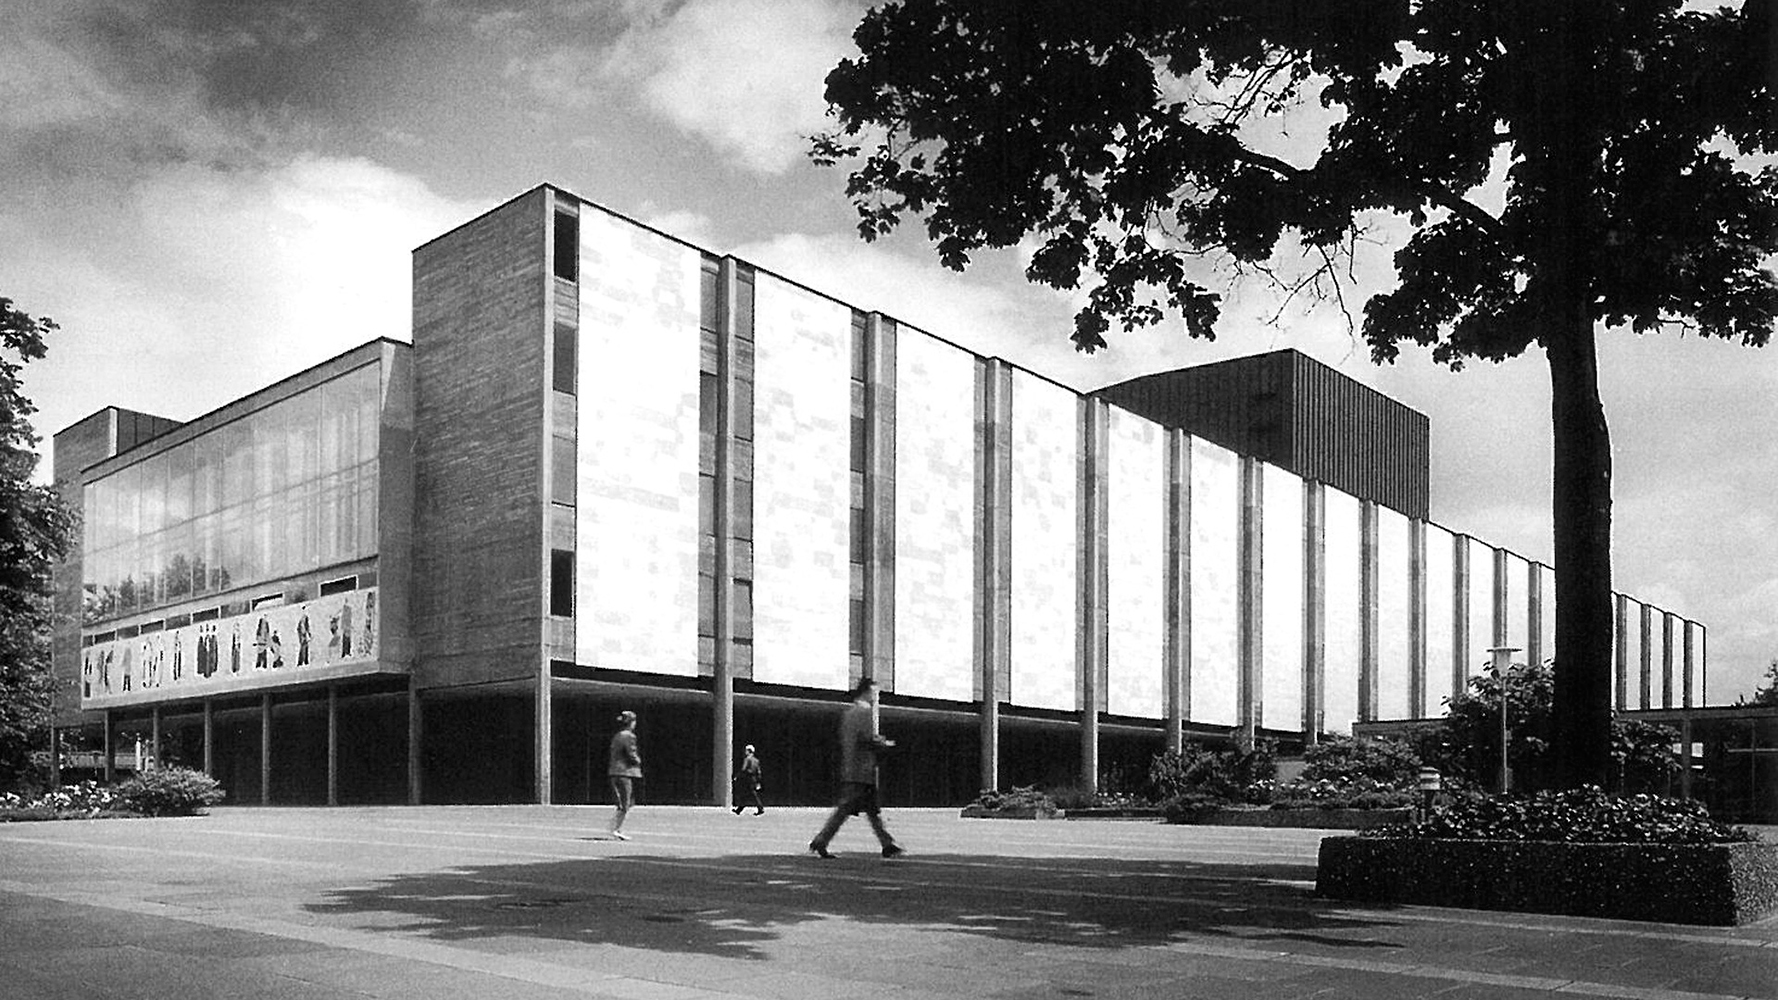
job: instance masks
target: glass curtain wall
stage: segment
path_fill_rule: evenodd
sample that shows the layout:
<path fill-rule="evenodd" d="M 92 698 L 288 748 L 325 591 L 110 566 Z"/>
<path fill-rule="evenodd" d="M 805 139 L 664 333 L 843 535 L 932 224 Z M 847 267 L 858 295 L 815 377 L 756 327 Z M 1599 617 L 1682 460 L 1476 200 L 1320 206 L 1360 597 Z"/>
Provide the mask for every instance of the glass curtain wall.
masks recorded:
<path fill-rule="evenodd" d="M 380 364 L 370 364 L 231 422 L 85 486 L 84 620 L 95 623 L 375 554 Z"/>

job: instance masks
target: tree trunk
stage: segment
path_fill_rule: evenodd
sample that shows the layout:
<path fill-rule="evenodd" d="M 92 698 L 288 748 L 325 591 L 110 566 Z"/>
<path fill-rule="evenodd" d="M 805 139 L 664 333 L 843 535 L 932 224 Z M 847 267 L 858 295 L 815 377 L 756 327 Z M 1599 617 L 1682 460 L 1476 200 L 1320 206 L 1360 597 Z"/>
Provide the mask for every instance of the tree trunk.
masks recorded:
<path fill-rule="evenodd" d="M 1611 458 L 1609 437 L 1598 387 L 1597 356 L 1592 310 L 1594 249 L 1598 245 L 1597 222 L 1589 210 L 1599 177 L 1601 149 L 1594 110 L 1603 96 L 1596 58 L 1609 43 L 1599 5 L 1573 0 L 1537 5 L 1539 62 L 1548 68 L 1535 129 L 1527 135 L 1526 165 L 1544 194 L 1535 295 L 1551 377 L 1553 521 L 1556 580 L 1556 656 L 1551 728 L 1557 786 L 1605 785 L 1609 766 L 1610 689 L 1612 673 L 1611 506 Z"/>
<path fill-rule="evenodd" d="M 1591 322 L 1582 312 L 1576 328 L 1552 340 L 1547 352 L 1550 369 L 1553 443 L 1553 507 L 1555 582 L 1555 669 L 1552 713 L 1553 751 L 1558 786 L 1605 785 L 1609 771 L 1613 624 L 1611 572 L 1611 459 L 1609 435 L 1598 388 L 1596 348 Z"/>

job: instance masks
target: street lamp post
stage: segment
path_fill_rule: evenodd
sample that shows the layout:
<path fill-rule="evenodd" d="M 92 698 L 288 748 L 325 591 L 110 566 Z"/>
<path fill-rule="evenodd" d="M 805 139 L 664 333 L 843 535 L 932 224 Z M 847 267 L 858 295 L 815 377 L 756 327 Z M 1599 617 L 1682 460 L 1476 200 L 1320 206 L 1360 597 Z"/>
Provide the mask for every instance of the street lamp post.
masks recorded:
<path fill-rule="evenodd" d="M 1509 738 L 1506 676 L 1510 666 L 1511 654 L 1520 651 L 1521 647 L 1498 646 L 1489 648 L 1491 659 L 1490 668 L 1498 683 L 1500 704 L 1500 794 L 1509 794 L 1511 782 L 1508 749 Z"/>

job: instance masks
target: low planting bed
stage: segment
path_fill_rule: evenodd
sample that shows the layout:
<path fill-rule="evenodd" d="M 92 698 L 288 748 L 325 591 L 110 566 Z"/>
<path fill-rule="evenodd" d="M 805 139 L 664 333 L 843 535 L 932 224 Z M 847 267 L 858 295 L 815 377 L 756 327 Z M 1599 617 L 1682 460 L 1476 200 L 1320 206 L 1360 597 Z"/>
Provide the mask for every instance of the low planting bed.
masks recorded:
<path fill-rule="evenodd" d="M 961 811 L 961 818 L 1034 819 L 1052 819 L 1057 817 L 1058 810 L 1053 800 L 1046 794 L 1032 787 L 1015 787 L 1009 791 L 983 790 L 974 802 Z"/>
<path fill-rule="evenodd" d="M 1404 822 L 1410 818 L 1411 810 L 1404 808 L 1361 809 L 1331 807 L 1285 808 L 1272 807 L 1252 809 L 1227 808 L 1211 812 L 1195 822 L 1207 825 L 1294 828 L 1361 830 Z"/>
<path fill-rule="evenodd" d="M 1710 820 L 1699 803 L 1642 796 L 1620 798 L 1587 789 L 1520 799 L 1476 799 L 1435 810 L 1429 820 L 1321 841 L 1316 893 L 1329 898 L 1369 902 L 1402 903 L 1697 924 L 1732 925 L 1754 922 L 1778 910 L 1778 845 L 1758 842 L 1751 834 Z"/>

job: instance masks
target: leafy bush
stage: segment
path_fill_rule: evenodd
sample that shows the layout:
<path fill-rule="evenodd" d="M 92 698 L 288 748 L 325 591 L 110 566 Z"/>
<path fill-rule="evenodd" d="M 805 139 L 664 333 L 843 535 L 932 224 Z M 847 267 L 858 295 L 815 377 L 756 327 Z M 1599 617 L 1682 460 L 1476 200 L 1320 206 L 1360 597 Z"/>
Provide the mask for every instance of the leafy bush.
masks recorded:
<path fill-rule="evenodd" d="M 1412 747 L 1392 739 L 1383 738 L 1330 736 L 1325 741 L 1305 750 L 1302 780 L 1309 782 L 1329 782 L 1339 785 L 1354 785 L 1368 782 L 1370 787 L 1412 789 L 1422 760 Z"/>
<path fill-rule="evenodd" d="M 226 795 L 216 780 L 199 771 L 177 767 L 161 767 L 144 772 L 121 784 L 118 789 L 118 796 L 126 808 L 149 816 L 191 815 L 201 809 L 221 802 Z"/>
<path fill-rule="evenodd" d="M 1160 806 L 1165 822 L 1172 824 L 1192 824 L 1202 822 L 1206 817 L 1227 805 L 1227 800 L 1213 794 L 1201 792 L 1187 792 L 1164 800 Z"/>
<path fill-rule="evenodd" d="M 1149 795 L 1162 803 L 1188 795 L 1209 796 L 1224 802 L 1265 801 L 1276 773 L 1275 744 L 1268 740 L 1261 740 L 1248 750 L 1237 745 L 1215 750 L 1196 743 L 1187 742 L 1179 753 L 1166 752 L 1153 757 L 1149 770 Z"/>
<path fill-rule="evenodd" d="M 996 789 L 983 789 L 972 804 L 988 811 L 1001 811 L 1017 809 L 1033 808 L 1043 812 L 1053 812 L 1056 808 L 1056 804 L 1049 795 L 1039 790 L 1034 786 L 1016 786 L 1004 792 Z"/>
<path fill-rule="evenodd" d="M 1047 794 L 1056 807 L 1067 810 L 1089 808 L 1135 808 L 1149 805 L 1149 801 L 1141 795 L 1131 792 L 1110 790 L 1103 786 L 1095 790 L 1090 790 L 1077 783 L 1048 789 Z"/>
<path fill-rule="evenodd" d="M 1614 843 L 1692 844 L 1745 842 L 1758 839 L 1748 831 L 1712 820 L 1702 802 L 1646 795 L 1612 796 L 1593 785 L 1576 790 L 1538 793 L 1528 797 L 1466 797 L 1438 808 L 1424 821 L 1366 831 L 1362 836 L 1399 838 Z"/>

